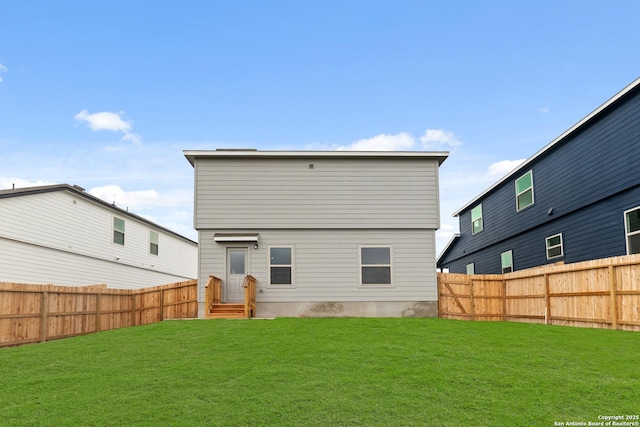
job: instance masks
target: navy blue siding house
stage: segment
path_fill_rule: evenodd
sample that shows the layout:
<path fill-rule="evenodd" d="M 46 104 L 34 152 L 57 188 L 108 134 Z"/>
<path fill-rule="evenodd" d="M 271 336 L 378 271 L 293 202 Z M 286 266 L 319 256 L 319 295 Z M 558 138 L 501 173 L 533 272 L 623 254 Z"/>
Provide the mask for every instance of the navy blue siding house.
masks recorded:
<path fill-rule="evenodd" d="M 488 189 L 453 214 L 459 218 L 460 233 L 451 240 L 438 259 L 438 267 L 456 273 L 492 274 L 517 270 L 560 261 L 568 263 L 635 253 L 640 253 L 640 77 Z"/>

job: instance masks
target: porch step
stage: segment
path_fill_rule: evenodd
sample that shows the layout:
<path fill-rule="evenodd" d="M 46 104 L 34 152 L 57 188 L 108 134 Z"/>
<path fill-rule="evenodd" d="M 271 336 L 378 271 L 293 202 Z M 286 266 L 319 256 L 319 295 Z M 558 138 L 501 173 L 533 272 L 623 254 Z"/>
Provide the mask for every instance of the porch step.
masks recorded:
<path fill-rule="evenodd" d="M 206 316 L 208 318 L 243 318 L 245 317 L 243 304 L 213 304 L 210 308 Z"/>

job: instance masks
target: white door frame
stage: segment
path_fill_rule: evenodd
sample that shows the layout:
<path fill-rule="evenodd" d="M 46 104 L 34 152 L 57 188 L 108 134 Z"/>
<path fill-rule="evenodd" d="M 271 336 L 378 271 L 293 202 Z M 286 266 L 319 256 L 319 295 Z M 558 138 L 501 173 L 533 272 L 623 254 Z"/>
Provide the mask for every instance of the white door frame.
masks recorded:
<path fill-rule="evenodd" d="M 242 286 L 244 279 L 250 272 L 249 265 L 250 267 L 249 256 L 250 252 L 248 246 L 234 246 L 226 248 L 225 255 L 226 275 L 225 280 L 225 284 L 223 292 L 223 302 L 236 303 L 244 301 L 244 290 Z M 232 260 L 231 253 L 244 253 L 244 268 L 238 264 L 232 265 Z M 236 258 L 233 263 L 237 263 L 238 259 Z M 235 273 L 240 270 L 242 272 Z"/>

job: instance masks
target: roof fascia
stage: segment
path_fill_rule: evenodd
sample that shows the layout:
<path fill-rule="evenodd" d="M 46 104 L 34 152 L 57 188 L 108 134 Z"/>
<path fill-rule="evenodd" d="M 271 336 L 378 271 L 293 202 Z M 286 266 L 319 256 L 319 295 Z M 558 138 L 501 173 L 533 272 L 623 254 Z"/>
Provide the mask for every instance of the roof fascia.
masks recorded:
<path fill-rule="evenodd" d="M 485 196 L 517 173 L 526 169 L 539 157 L 556 145 L 560 143 L 566 138 L 594 119 L 610 107 L 621 99 L 640 84 L 640 78 L 638 78 L 589 114 L 537 152 L 516 168 L 507 174 L 491 186 L 462 207 L 452 214 L 453 218 L 459 216 L 460 214 L 476 204 Z"/>
<path fill-rule="evenodd" d="M 446 151 L 337 151 L 269 151 L 247 150 L 219 150 L 183 150 L 184 154 L 193 167 L 196 159 L 210 159 L 214 158 L 221 159 L 269 158 L 296 158 L 303 159 L 326 158 L 349 158 L 360 159 L 383 158 L 420 159 L 430 159 L 437 160 L 439 165 L 443 163 L 450 153 Z"/>
<path fill-rule="evenodd" d="M 28 187 L 4 190 L 0 190 L 0 198 L 16 197 L 61 191 L 67 191 L 102 206 L 114 211 L 120 215 L 130 217 L 145 224 L 186 241 L 197 245 L 197 242 L 190 239 L 140 216 L 105 201 L 88 193 L 82 188 L 78 186 L 66 184 L 51 185 L 35 187 Z"/>
<path fill-rule="evenodd" d="M 436 265 L 439 265 L 441 260 L 453 246 L 458 239 L 460 238 L 460 234 L 455 232 L 443 250 L 438 257 L 436 261 Z"/>

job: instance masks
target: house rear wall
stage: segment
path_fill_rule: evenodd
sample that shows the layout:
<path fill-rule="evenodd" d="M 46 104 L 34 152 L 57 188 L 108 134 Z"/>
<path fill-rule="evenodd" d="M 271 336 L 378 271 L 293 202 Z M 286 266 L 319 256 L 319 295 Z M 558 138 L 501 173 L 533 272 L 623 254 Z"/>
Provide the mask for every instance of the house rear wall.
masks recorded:
<path fill-rule="evenodd" d="M 211 273 L 224 280 L 226 275 L 225 252 L 227 247 L 249 247 L 249 271 L 257 280 L 257 317 L 286 316 L 404 316 L 437 316 L 437 289 L 435 269 L 435 230 L 429 230 L 321 230 L 270 230 L 256 229 L 251 231 L 259 233 L 259 249 L 254 249 L 253 243 L 238 244 L 213 242 L 213 235 L 217 230 L 201 230 L 199 234 L 200 248 L 200 308 L 204 311 L 204 285 Z M 359 247 L 368 245 L 392 246 L 393 259 L 393 287 L 359 287 Z M 294 285 L 290 287 L 272 287 L 268 286 L 269 268 L 267 255 L 270 246 L 292 246 L 294 254 Z"/>
<path fill-rule="evenodd" d="M 320 228 L 426 228 L 435 229 L 439 228 L 438 197 L 438 164 L 437 160 L 380 158 L 355 160 L 347 158 L 299 158 L 217 159 L 196 159 L 195 165 L 196 181 L 195 229 L 217 229 Z"/>

